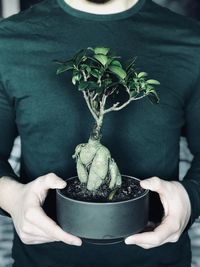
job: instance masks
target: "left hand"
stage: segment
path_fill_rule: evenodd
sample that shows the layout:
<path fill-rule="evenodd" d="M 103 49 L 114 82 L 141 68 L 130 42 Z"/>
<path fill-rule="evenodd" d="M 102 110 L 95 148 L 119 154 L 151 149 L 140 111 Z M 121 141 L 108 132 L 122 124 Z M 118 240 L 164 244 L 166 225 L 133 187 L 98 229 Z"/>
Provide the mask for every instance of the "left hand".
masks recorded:
<path fill-rule="evenodd" d="M 144 189 L 148 189 L 158 193 L 164 209 L 164 216 L 162 220 L 161 224 L 152 231 L 133 235 L 126 238 L 124 242 L 128 245 L 134 244 L 141 247 L 145 249 L 153 248 L 169 242 L 177 242 L 182 232 L 183 232 L 189 221 L 191 213 L 191 206 L 188 194 L 184 188 L 179 182 L 173 181 L 166 181 L 161 179 L 157 177 L 153 177 L 139 182 Z"/>

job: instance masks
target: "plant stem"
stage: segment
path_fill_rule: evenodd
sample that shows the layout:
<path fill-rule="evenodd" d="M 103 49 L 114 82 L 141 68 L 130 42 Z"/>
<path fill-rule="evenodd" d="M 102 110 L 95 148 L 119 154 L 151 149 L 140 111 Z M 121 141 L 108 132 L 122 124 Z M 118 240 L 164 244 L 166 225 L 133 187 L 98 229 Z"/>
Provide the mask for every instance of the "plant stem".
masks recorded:
<path fill-rule="evenodd" d="M 101 138 L 101 130 L 103 123 L 103 114 L 101 115 L 100 116 L 96 122 L 92 131 L 91 138 L 95 140 L 100 140 Z"/>
<path fill-rule="evenodd" d="M 122 109 L 128 105 L 129 103 L 130 105 L 130 102 L 144 98 L 146 95 L 143 95 L 137 98 L 135 98 L 133 97 L 129 98 L 129 100 L 125 102 L 125 103 L 120 106 L 119 107 L 119 102 L 116 103 L 111 107 L 105 110 L 104 109 L 104 114 L 105 114 L 112 111 L 118 111 Z"/>
<path fill-rule="evenodd" d="M 96 122 L 98 121 L 98 118 L 96 114 L 93 110 L 90 104 L 89 97 L 87 96 L 86 91 L 83 91 L 84 98 L 91 113 Z"/>

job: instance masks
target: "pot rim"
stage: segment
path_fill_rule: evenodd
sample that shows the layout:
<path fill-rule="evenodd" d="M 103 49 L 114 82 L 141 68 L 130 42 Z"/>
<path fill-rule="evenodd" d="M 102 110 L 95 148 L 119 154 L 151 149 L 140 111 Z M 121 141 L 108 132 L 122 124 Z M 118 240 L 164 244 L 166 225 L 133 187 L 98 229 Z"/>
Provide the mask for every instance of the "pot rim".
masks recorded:
<path fill-rule="evenodd" d="M 145 190 L 143 194 L 140 196 L 139 197 L 127 200 L 115 202 L 91 202 L 79 200 L 73 199 L 66 196 L 61 193 L 61 190 L 63 189 L 56 189 L 57 194 L 59 195 L 63 198 L 68 200 L 69 201 L 78 203 L 83 204 L 100 206 L 105 205 L 117 205 L 126 203 L 135 201 L 146 196 L 149 192 L 149 190 L 147 189 L 143 189 Z M 121 174 L 123 175 L 121 176 L 125 176 L 129 178 L 132 178 L 138 181 L 142 181 L 141 180 L 135 177 L 128 175 Z M 65 179 L 65 181 L 69 179 L 77 178 L 79 176 L 74 176 L 67 179 Z"/>

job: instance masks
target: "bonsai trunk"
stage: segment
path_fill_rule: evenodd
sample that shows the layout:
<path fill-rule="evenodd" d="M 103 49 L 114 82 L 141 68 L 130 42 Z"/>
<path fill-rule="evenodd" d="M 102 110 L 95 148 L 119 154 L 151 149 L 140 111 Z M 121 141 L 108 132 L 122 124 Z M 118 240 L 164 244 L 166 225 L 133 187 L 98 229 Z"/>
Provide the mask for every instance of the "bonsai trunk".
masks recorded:
<path fill-rule="evenodd" d="M 93 128 L 90 138 L 94 140 L 100 141 L 101 137 L 101 130 L 103 123 L 103 115 L 100 115 Z"/>
<path fill-rule="evenodd" d="M 111 156 L 110 151 L 106 147 L 102 145 L 100 141 L 101 137 L 101 130 L 103 122 L 103 112 L 101 112 L 95 124 L 90 136 L 88 143 L 83 144 L 79 144 L 76 148 L 75 153 L 73 157 L 76 158 L 77 168 L 78 177 L 81 183 L 86 184 L 88 190 L 93 192 L 95 195 L 95 191 L 103 184 L 107 184 L 109 189 L 116 191 L 115 189 L 121 186 L 122 181 L 120 172 L 117 165 L 114 160 Z M 108 197 L 112 199 L 113 194 Z"/>

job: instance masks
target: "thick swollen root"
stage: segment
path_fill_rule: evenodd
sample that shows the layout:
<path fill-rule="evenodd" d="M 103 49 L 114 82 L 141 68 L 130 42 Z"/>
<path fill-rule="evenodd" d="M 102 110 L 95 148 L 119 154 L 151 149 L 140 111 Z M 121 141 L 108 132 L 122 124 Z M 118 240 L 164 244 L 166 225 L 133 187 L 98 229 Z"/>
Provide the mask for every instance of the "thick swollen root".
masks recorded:
<path fill-rule="evenodd" d="M 77 168 L 77 172 L 79 179 L 81 183 L 87 183 L 88 179 L 88 174 L 87 170 L 82 163 L 79 157 L 77 160 L 77 166 L 76 164 Z"/>
<path fill-rule="evenodd" d="M 108 181 L 108 185 L 111 190 L 121 185 L 121 176 L 119 170 L 115 161 L 111 157 L 109 150 L 104 146 L 97 140 L 89 139 L 88 143 L 78 145 L 75 150 L 75 153 L 72 158 L 76 158 L 77 166 L 77 172 L 79 179 L 81 183 L 87 183 L 87 189 L 91 191 L 95 191 L 104 183 Z"/>
<path fill-rule="evenodd" d="M 89 176 L 87 185 L 87 189 L 91 191 L 98 189 L 103 182 L 106 178 L 108 174 L 109 165 L 109 161 L 111 157 L 110 153 L 108 149 L 102 145 L 100 149 L 99 148 L 93 160 L 92 164 L 90 168 Z"/>
<path fill-rule="evenodd" d="M 101 146 L 101 144 L 99 143 L 90 143 L 90 142 L 86 144 L 82 149 L 80 153 L 80 159 L 84 165 L 89 165 L 92 161 L 94 159 L 95 155 L 97 152 L 97 151 Z"/>
<path fill-rule="evenodd" d="M 79 158 L 82 163 L 83 164 L 87 166 L 92 163 L 92 159 L 93 160 L 98 149 L 102 146 L 99 141 L 97 141 L 89 139 L 89 142 L 87 143 L 80 144 L 76 147 L 75 151 L 75 155 L 74 153 L 73 158 Z"/>
<path fill-rule="evenodd" d="M 112 189 L 116 187 L 121 186 L 122 182 L 122 180 L 120 172 L 118 167 L 115 161 L 113 160 L 115 159 L 111 159 L 109 165 L 110 181 L 109 188 Z"/>

